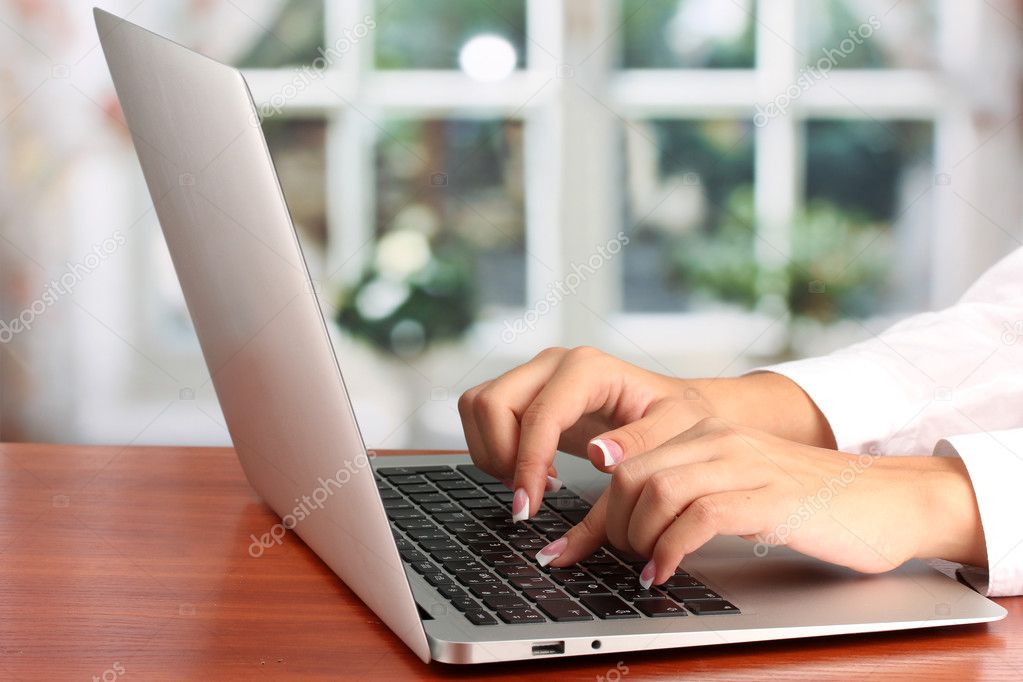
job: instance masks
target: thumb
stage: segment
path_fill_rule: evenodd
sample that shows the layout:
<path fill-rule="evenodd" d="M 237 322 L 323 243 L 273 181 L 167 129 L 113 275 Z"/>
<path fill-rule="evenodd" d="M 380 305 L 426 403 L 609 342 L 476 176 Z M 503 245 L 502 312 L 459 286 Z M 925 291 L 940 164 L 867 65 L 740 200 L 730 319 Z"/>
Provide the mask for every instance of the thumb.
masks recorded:
<path fill-rule="evenodd" d="M 562 567 L 571 565 L 588 557 L 606 543 L 606 512 L 608 491 L 605 489 L 584 518 L 564 535 L 539 551 L 536 555 L 536 560 L 542 566 Z"/>
<path fill-rule="evenodd" d="M 644 453 L 659 446 L 691 425 L 693 417 L 685 408 L 676 403 L 662 403 L 653 406 L 643 417 L 622 427 L 601 434 L 589 441 L 587 448 L 587 456 L 595 467 L 606 472 L 610 472 L 625 459 Z"/>

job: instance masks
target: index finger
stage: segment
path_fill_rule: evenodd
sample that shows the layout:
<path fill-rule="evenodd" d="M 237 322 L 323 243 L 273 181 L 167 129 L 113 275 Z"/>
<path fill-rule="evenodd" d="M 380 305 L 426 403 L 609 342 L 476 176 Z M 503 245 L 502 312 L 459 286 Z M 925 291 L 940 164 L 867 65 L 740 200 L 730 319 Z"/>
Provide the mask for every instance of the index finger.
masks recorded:
<path fill-rule="evenodd" d="M 524 520 L 538 511 L 546 481 L 546 473 L 553 461 L 561 435 L 584 415 L 598 410 L 608 401 L 613 391 L 613 377 L 621 374 L 601 370 L 588 357 L 586 362 L 580 362 L 580 352 L 574 351 L 567 354 L 547 383 L 524 411 L 520 419 L 520 430 L 514 482 L 516 495 L 528 499 L 528 507 L 515 505 L 515 520 Z"/>

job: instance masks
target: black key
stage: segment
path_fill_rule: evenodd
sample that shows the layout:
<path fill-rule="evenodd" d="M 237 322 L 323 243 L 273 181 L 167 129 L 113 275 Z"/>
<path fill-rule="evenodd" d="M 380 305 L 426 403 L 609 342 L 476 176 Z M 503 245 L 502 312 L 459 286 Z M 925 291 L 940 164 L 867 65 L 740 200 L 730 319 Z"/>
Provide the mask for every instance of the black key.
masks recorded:
<path fill-rule="evenodd" d="M 404 551 L 411 550 L 415 549 L 413 545 L 406 539 L 400 537 L 395 537 L 395 544 L 399 552 Z"/>
<path fill-rule="evenodd" d="M 449 493 L 452 498 L 457 500 L 470 499 L 474 498 L 487 500 L 491 504 L 497 504 L 490 500 L 484 492 L 477 489 L 469 489 L 467 490 L 454 490 Z"/>
<path fill-rule="evenodd" d="M 564 497 L 578 498 L 578 495 L 566 487 L 563 487 L 556 491 L 545 491 L 544 495 L 544 499 Z"/>
<path fill-rule="evenodd" d="M 611 591 L 605 586 L 595 582 L 589 582 L 587 583 L 569 583 L 564 586 L 572 595 L 580 597 L 584 596 L 604 594 L 607 594 Z"/>
<path fill-rule="evenodd" d="M 612 595 L 604 594 L 581 597 L 580 600 L 584 605 L 602 619 L 614 619 L 637 618 L 641 616 L 623 601 L 617 597 Z"/>
<path fill-rule="evenodd" d="M 537 569 L 527 564 L 521 564 L 515 565 L 501 566 L 496 569 L 499 574 L 506 578 L 527 577 L 541 577 Z"/>
<path fill-rule="evenodd" d="M 441 572 L 441 568 L 429 561 L 422 561 L 418 562 L 413 562 L 412 566 L 415 571 L 421 574 L 432 573 L 437 573 Z"/>
<path fill-rule="evenodd" d="M 577 511 L 567 511 L 561 512 L 562 516 L 570 523 L 574 525 L 580 523 L 585 517 L 587 513 L 586 511 L 579 510 Z"/>
<path fill-rule="evenodd" d="M 401 495 L 396 491 L 390 488 L 385 489 L 380 489 L 380 495 L 381 499 L 385 501 L 397 499 L 401 499 Z"/>
<path fill-rule="evenodd" d="M 417 493 L 409 495 L 411 500 L 417 504 L 445 503 L 449 501 L 445 496 L 439 493 Z"/>
<path fill-rule="evenodd" d="M 499 580 L 492 572 L 485 571 L 470 571 L 460 572 L 455 574 L 456 579 L 462 584 L 468 586 L 484 584 L 491 584 L 495 583 Z"/>
<path fill-rule="evenodd" d="M 403 486 L 409 484 L 415 484 L 424 483 L 424 479 L 418 475 L 394 475 L 389 478 L 389 483 L 396 486 Z"/>
<path fill-rule="evenodd" d="M 434 560 L 440 563 L 444 563 L 458 561 L 470 561 L 474 559 L 472 555 L 463 550 L 449 550 L 445 549 L 431 551 L 430 553 Z"/>
<path fill-rule="evenodd" d="M 425 520 L 425 517 L 417 510 L 410 508 L 404 509 L 391 509 L 385 510 L 388 517 L 392 520 L 406 520 L 421 519 Z"/>
<path fill-rule="evenodd" d="M 567 498 L 554 498 L 547 501 L 546 505 L 558 512 L 582 510 L 587 511 L 591 508 L 588 502 L 578 498 L 565 497 Z"/>
<path fill-rule="evenodd" d="M 633 575 L 629 576 L 623 576 L 614 575 L 603 577 L 601 582 L 613 591 L 624 590 L 638 589 L 638 577 Z"/>
<path fill-rule="evenodd" d="M 513 577 L 509 579 L 509 582 L 518 589 L 525 591 L 536 589 L 557 589 L 556 585 L 543 576 L 533 576 Z"/>
<path fill-rule="evenodd" d="M 381 476 L 386 478 L 405 477 L 411 476 L 417 474 L 412 469 L 404 467 L 385 467 L 376 469 L 376 473 Z"/>
<path fill-rule="evenodd" d="M 483 599 L 483 603 L 490 608 L 495 610 L 525 608 L 529 608 L 529 604 L 520 597 L 513 595 L 495 595 Z"/>
<path fill-rule="evenodd" d="M 471 521 L 467 522 L 463 521 L 452 521 L 443 524 L 445 529 L 452 533 L 460 536 L 465 533 L 483 533 L 489 536 L 485 528 L 479 524 Z"/>
<path fill-rule="evenodd" d="M 451 511 L 453 512 L 438 513 L 435 519 L 447 527 L 450 524 L 471 522 L 472 518 L 466 513 L 459 511 Z"/>
<path fill-rule="evenodd" d="M 476 625 L 489 625 L 496 624 L 499 622 L 489 613 L 482 610 L 468 610 L 464 612 L 464 616 L 471 622 Z"/>
<path fill-rule="evenodd" d="M 437 487 L 445 491 L 475 489 L 475 485 L 474 484 L 459 477 L 459 480 L 452 479 L 450 480 L 444 480 L 436 481 Z"/>
<path fill-rule="evenodd" d="M 431 493 L 437 492 L 436 488 L 431 485 L 423 483 L 413 483 L 409 484 L 402 484 L 397 487 L 404 493 L 408 495 L 414 494 Z"/>
<path fill-rule="evenodd" d="M 442 471 L 451 471 L 451 468 L 443 465 L 433 465 L 429 466 L 397 467 L 382 467 L 376 469 L 376 473 L 385 477 L 390 477 L 404 475 L 420 474 L 424 473 Z"/>
<path fill-rule="evenodd" d="M 494 483 L 482 484 L 480 487 L 487 492 L 492 493 L 507 492 L 509 488 L 502 483 L 498 482 L 499 483 Z"/>
<path fill-rule="evenodd" d="M 683 601 L 713 599 L 719 599 L 720 595 L 710 589 L 702 587 L 686 587 L 684 588 L 674 588 L 668 590 L 668 595 L 677 601 Z"/>
<path fill-rule="evenodd" d="M 671 577 L 660 586 L 666 589 L 694 587 L 707 588 L 701 582 L 687 575 L 680 575 L 676 574 Z"/>
<path fill-rule="evenodd" d="M 493 566 L 523 565 L 527 562 L 522 557 L 515 553 L 508 551 L 500 552 L 486 552 L 481 555 L 482 560 L 486 563 Z"/>
<path fill-rule="evenodd" d="M 442 470 L 444 471 L 429 472 L 425 474 L 425 478 L 426 478 L 432 481 L 450 481 L 454 480 L 461 481 L 465 479 L 462 476 L 456 472 L 449 469 Z"/>
<path fill-rule="evenodd" d="M 588 572 L 577 569 L 572 569 L 563 568 L 559 569 L 552 569 L 549 573 L 550 577 L 557 582 L 563 584 L 575 582 L 590 582 L 594 579 Z"/>
<path fill-rule="evenodd" d="M 400 552 L 400 555 L 403 560 L 410 563 L 417 562 L 426 561 L 427 557 L 422 552 L 412 549 L 408 549 Z"/>
<path fill-rule="evenodd" d="M 481 470 L 473 465 L 466 464 L 464 465 L 459 465 L 455 468 L 469 479 L 478 484 L 485 484 L 500 483 L 499 480 Z"/>
<path fill-rule="evenodd" d="M 604 565 L 613 567 L 618 566 L 617 562 L 605 549 L 601 549 L 580 563 L 586 567 L 593 566 Z"/>
<path fill-rule="evenodd" d="M 686 612 L 681 606 L 668 599 L 661 598 L 659 599 L 642 599 L 634 602 L 634 606 L 646 615 L 650 617 L 666 617 L 685 616 Z"/>
<path fill-rule="evenodd" d="M 479 499 L 474 498 L 460 500 L 460 503 L 464 508 L 480 512 L 482 512 L 474 515 L 478 518 L 499 518 L 506 516 L 507 512 L 505 508 L 489 498 L 485 498 Z"/>
<path fill-rule="evenodd" d="M 492 493 L 493 497 L 503 504 L 508 505 L 512 504 L 513 498 L 513 492 L 506 489 L 502 492 Z"/>
<path fill-rule="evenodd" d="M 444 564 L 444 569 L 452 573 L 475 571 L 488 571 L 489 567 L 477 561 L 458 561 L 456 562 L 449 562 Z"/>
<path fill-rule="evenodd" d="M 465 543 L 472 551 L 480 554 L 494 552 L 502 552 L 510 550 L 507 545 L 495 539 L 496 540 L 480 540 Z"/>
<path fill-rule="evenodd" d="M 469 599 L 470 597 L 466 591 L 460 587 L 448 585 L 442 585 L 437 588 L 439 593 L 449 600 L 453 601 L 457 599 Z"/>
<path fill-rule="evenodd" d="M 412 505 L 399 496 L 399 498 L 383 500 L 383 507 L 388 510 L 403 509 L 411 509 Z"/>
<path fill-rule="evenodd" d="M 415 518 L 395 520 L 395 525 L 404 530 L 409 531 L 415 529 L 437 529 L 438 527 L 431 521 L 423 517 Z"/>
<path fill-rule="evenodd" d="M 559 599 L 564 600 L 570 600 L 569 595 L 556 587 L 547 587 L 535 589 L 528 589 L 524 590 L 524 594 L 531 600 L 538 603 L 543 601 Z"/>
<path fill-rule="evenodd" d="M 559 520 L 558 521 L 548 522 L 546 521 L 534 522 L 533 526 L 538 530 L 545 534 L 554 533 L 558 534 L 559 537 L 568 531 L 572 527 L 563 521 Z"/>
<path fill-rule="evenodd" d="M 440 503 L 426 503 L 421 505 L 422 509 L 431 514 L 439 517 L 441 514 L 460 513 L 461 508 L 456 504 L 449 502 L 442 502 Z"/>
<path fill-rule="evenodd" d="M 413 539 L 421 543 L 428 541 L 441 540 L 448 540 L 449 536 L 439 529 L 435 527 L 429 528 L 414 528 L 406 530 L 407 535 Z"/>
<path fill-rule="evenodd" d="M 693 600 L 685 602 L 685 607 L 696 615 L 711 615 L 734 614 L 739 613 L 739 609 L 729 602 L 723 599 L 708 599 L 706 600 Z"/>
<path fill-rule="evenodd" d="M 641 590 L 637 584 L 633 589 L 624 589 L 616 590 L 615 593 L 623 599 L 630 602 L 645 599 L 655 599 L 664 598 L 664 593 L 656 589 L 648 590 Z"/>
<path fill-rule="evenodd" d="M 639 579 L 631 570 L 616 564 L 610 564 L 586 565 L 586 562 L 581 562 L 589 572 L 598 577 L 604 578 L 605 577 L 630 576 Z"/>
<path fill-rule="evenodd" d="M 577 604 L 569 600 L 561 599 L 537 601 L 538 608 L 551 618 L 554 622 L 564 622 L 592 620 L 592 616 L 587 611 Z"/>
<path fill-rule="evenodd" d="M 463 599 L 452 599 L 451 602 L 455 608 L 462 612 L 473 611 L 477 611 L 481 610 L 480 603 L 470 598 Z"/>
<path fill-rule="evenodd" d="M 485 598 L 489 596 L 502 595 L 514 595 L 513 589 L 503 583 L 496 583 L 473 585 L 469 586 L 469 590 L 475 595 L 480 598 Z"/>
<path fill-rule="evenodd" d="M 444 586 L 455 587 L 456 585 L 453 579 L 445 574 L 437 572 L 439 573 L 430 573 L 424 574 L 425 581 L 438 588 Z"/>
<path fill-rule="evenodd" d="M 459 550 L 464 549 L 461 545 L 454 542 L 449 537 L 445 536 L 444 537 L 435 539 L 421 540 L 420 545 L 429 551 L 438 550 Z"/>
<path fill-rule="evenodd" d="M 549 541 L 545 538 L 537 537 L 525 537 L 523 538 L 516 538 L 511 540 L 510 543 L 512 547 L 518 550 L 526 552 L 533 552 L 538 551 L 547 545 Z"/>
<path fill-rule="evenodd" d="M 498 610 L 498 616 L 505 622 L 509 624 L 519 624 L 542 623 L 546 621 L 543 616 L 531 608 L 518 608 L 516 609 L 506 609 Z"/>

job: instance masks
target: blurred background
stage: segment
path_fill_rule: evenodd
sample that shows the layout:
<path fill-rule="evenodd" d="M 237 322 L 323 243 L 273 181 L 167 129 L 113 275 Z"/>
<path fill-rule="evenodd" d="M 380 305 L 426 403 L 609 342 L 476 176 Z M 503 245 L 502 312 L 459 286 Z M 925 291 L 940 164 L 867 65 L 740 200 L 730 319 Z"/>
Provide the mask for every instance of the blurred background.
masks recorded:
<path fill-rule="evenodd" d="M 457 395 L 552 345 L 593 345 L 657 371 L 682 376 L 729 376 L 776 360 L 822 353 L 872 335 L 904 315 L 949 305 L 989 265 L 1022 243 L 1023 125 L 1020 120 L 1022 6 L 1014 0 L 485 0 L 188 0 L 112 0 L 98 5 L 242 70 L 249 82 L 369 446 L 462 447 Z M 229 443 L 228 435 L 99 49 L 88 3 L 66 0 L 4 0 L 0 2 L 0 439 L 88 443 Z"/>

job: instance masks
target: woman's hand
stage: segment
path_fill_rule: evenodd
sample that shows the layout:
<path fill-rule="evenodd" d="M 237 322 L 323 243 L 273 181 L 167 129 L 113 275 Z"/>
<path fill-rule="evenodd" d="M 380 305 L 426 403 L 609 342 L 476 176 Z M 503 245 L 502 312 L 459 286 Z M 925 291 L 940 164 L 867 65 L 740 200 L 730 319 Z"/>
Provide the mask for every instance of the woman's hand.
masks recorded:
<path fill-rule="evenodd" d="M 542 565 L 566 566 L 584 558 L 606 541 L 619 548 L 651 559 L 640 577 L 644 588 L 668 580 L 683 558 L 717 535 L 737 535 L 759 543 L 754 552 L 765 552 L 770 544 L 785 544 L 805 554 L 867 573 L 887 572 L 913 557 L 937 557 L 981 565 L 986 557 L 977 504 L 963 463 L 956 458 L 859 456 L 796 443 L 746 427 L 733 425 L 718 419 L 707 419 L 661 446 L 623 462 L 613 473 L 611 483 L 583 521 L 536 556 Z"/>
<path fill-rule="evenodd" d="M 728 418 L 801 441 L 826 444 L 833 439 L 829 426 L 811 401 L 794 383 L 777 374 L 763 373 L 735 379 L 701 379 L 685 380 L 650 372 L 592 348 L 549 348 L 527 363 L 463 393 L 458 406 L 470 454 L 480 469 L 511 483 L 515 492 L 512 514 L 519 521 L 537 512 L 545 487 L 558 485 L 552 463 L 557 449 L 589 458 L 596 468 L 609 472 L 623 460 L 650 450 L 709 415 Z"/>

